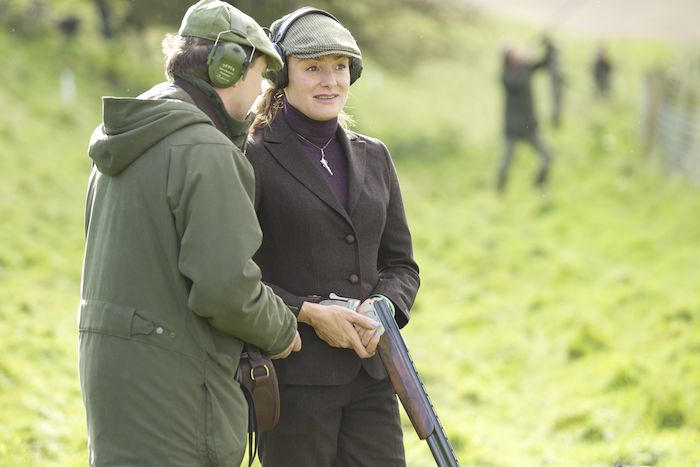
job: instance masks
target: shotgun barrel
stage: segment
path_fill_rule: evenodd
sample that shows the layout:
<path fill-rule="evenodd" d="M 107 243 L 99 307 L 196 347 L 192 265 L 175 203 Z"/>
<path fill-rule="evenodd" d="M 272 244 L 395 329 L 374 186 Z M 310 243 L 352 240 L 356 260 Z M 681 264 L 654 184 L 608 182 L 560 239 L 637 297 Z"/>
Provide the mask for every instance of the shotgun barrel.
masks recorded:
<path fill-rule="evenodd" d="M 417 370 L 411 358 L 406 345 L 395 321 L 392 312 L 383 299 L 373 303 L 375 313 L 384 328 L 384 332 L 379 340 L 378 353 L 389 375 L 392 384 L 419 438 L 427 442 L 438 467 L 459 467 L 458 462 Z"/>

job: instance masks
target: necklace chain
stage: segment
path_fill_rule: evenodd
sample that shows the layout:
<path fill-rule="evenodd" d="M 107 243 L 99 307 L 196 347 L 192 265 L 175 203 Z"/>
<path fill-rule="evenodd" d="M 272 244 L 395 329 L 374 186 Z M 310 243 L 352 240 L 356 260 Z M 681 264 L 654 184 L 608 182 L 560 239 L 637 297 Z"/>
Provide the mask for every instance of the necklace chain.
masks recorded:
<path fill-rule="evenodd" d="M 324 146 L 319 146 L 315 144 L 300 134 L 296 133 L 298 137 L 307 143 L 311 145 L 320 151 L 321 157 L 319 161 L 324 168 L 328 171 L 331 176 L 333 176 L 333 173 L 331 169 L 325 156 L 325 150 L 329 145 L 334 138 L 334 135 L 328 140 Z"/>

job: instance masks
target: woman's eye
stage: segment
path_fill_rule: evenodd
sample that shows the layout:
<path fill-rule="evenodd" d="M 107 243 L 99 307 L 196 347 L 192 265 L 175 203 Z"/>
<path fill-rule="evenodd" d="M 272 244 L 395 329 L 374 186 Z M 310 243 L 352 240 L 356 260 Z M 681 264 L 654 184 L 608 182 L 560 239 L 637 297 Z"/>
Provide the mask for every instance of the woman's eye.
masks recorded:
<path fill-rule="evenodd" d="M 318 67 L 314 65 L 308 67 L 307 66 L 306 71 L 314 72 L 312 71 L 317 71 L 318 69 Z"/>

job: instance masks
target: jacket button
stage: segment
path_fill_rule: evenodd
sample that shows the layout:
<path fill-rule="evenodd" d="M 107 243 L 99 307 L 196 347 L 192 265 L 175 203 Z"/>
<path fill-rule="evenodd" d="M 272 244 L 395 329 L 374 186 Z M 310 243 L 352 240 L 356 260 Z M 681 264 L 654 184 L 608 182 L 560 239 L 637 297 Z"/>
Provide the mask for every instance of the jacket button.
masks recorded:
<path fill-rule="evenodd" d="M 348 279 L 350 283 L 355 284 L 356 284 L 359 282 L 359 278 L 358 275 L 354 274 L 351 274 Z"/>
<path fill-rule="evenodd" d="M 354 235 L 350 234 L 349 234 L 345 236 L 345 240 L 347 244 L 351 244 L 355 242 L 355 238 Z"/>

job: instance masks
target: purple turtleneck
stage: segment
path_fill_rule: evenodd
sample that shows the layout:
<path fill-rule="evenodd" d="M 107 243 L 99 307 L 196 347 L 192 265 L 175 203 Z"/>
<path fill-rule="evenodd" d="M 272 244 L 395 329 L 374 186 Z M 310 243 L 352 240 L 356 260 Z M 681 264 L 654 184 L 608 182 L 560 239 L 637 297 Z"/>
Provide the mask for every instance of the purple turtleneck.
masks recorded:
<path fill-rule="evenodd" d="M 326 121 L 317 121 L 308 117 L 290 104 L 285 97 L 284 102 L 284 116 L 289 126 L 297 135 L 302 135 L 298 139 L 306 151 L 307 155 L 336 196 L 340 203 L 347 211 L 348 191 L 348 165 L 346 156 L 343 152 L 337 136 L 338 126 L 337 118 Z M 333 176 L 324 168 L 320 161 L 322 152 L 318 149 L 325 146 L 324 153 L 330 169 L 333 172 Z M 303 139 L 310 141 L 313 145 Z"/>

